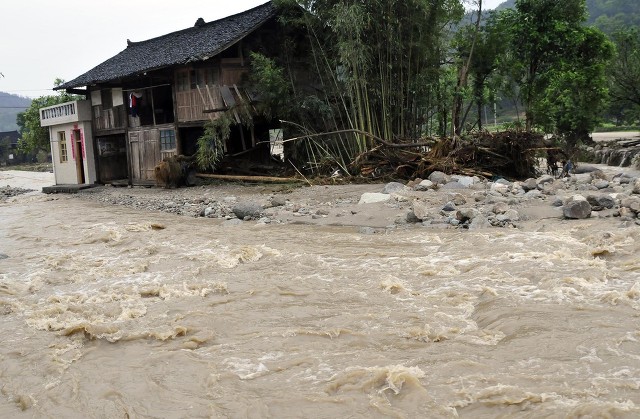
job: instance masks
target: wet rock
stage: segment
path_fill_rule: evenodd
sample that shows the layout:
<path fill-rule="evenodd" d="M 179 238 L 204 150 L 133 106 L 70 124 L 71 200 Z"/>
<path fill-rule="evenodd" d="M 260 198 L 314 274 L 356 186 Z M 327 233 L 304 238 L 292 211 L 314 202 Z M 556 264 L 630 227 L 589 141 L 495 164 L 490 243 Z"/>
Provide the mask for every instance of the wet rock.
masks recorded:
<path fill-rule="evenodd" d="M 568 219 L 585 219 L 591 217 L 592 208 L 590 204 L 585 200 L 572 200 L 563 206 L 563 216 Z"/>
<path fill-rule="evenodd" d="M 475 192 L 472 194 L 472 198 L 473 198 L 475 202 L 479 202 L 484 201 L 487 197 L 487 196 L 486 192 Z"/>
<path fill-rule="evenodd" d="M 627 220 L 631 220 L 635 218 L 636 216 L 636 212 L 627 207 L 621 207 L 618 212 L 618 214 L 622 219 Z"/>
<path fill-rule="evenodd" d="M 390 194 L 395 193 L 409 189 L 404 185 L 404 184 L 396 182 L 391 182 L 386 185 L 385 186 L 382 192 L 384 194 Z"/>
<path fill-rule="evenodd" d="M 520 216 L 519 214 L 516 210 L 510 209 L 505 212 L 505 213 L 497 215 L 496 218 L 500 221 L 505 223 L 509 222 L 520 221 Z"/>
<path fill-rule="evenodd" d="M 0 253 L 0 260 L 8 259 L 9 257 L 8 255 Z"/>
<path fill-rule="evenodd" d="M 419 191 L 426 191 L 431 189 L 435 186 L 434 182 L 433 182 L 429 180 L 422 180 L 422 181 L 415 186 L 414 185 L 414 190 Z"/>
<path fill-rule="evenodd" d="M 538 188 L 538 182 L 536 179 L 530 178 L 521 183 L 522 188 L 527 192 L 527 191 L 534 190 Z"/>
<path fill-rule="evenodd" d="M 450 177 L 444 173 L 439 171 L 434 171 L 429 175 L 428 179 L 432 182 L 437 185 L 442 185 L 447 183 L 450 181 Z"/>
<path fill-rule="evenodd" d="M 571 181 L 579 185 L 586 185 L 591 183 L 592 179 L 591 174 L 589 173 L 585 173 L 581 174 L 576 174 L 571 176 Z"/>
<path fill-rule="evenodd" d="M 270 199 L 270 203 L 272 207 L 281 207 L 286 205 L 287 199 L 283 196 L 274 196 Z"/>
<path fill-rule="evenodd" d="M 463 223 L 474 219 L 478 216 L 480 215 L 480 211 L 474 208 L 463 208 L 459 210 L 458 210 L 456 214 L 456 219 Z"/>
<path fill-rule="evenodd" d="M 537 179 L 537 186 L 540 190 L 541 189 L 543 188 L 545 184 L 552 183 L 556 180 L 555 179 L 553 176 L 549 175 L 543 175 Z"/>
<path fill-rule="evenodd" d="M 509 194 L 508 193 L 510 188 L 509 185 L 503 183 L 497 182 L 491 184 L 491 188 L 490 186 L 491 191 L 499 193 L 503 195 Z"/>
<path fill-rule="evenodd" d="M 508 204 L 504 202 L 499 202 L 501 203 L 497 203 L 493 206 L 492 211 L 495 214 L 503 214 L 509 210 L 509 206 Z"/>
<path fill-rule="evenodd" d="M 412 204 L 412 209 L 410 214 L 412 214 L 420 220 L 424 220 L 429 218 L 430 211 L 432 208 L 430 205 L 423 201 L 419 200 L 415 200 Z"/>
<path fill-rule="evenodd" d="M 630 175 L 626 174 L 621 174 L 614 177 L 614 181 L 615 181 L 620 184 L 635 184 L 636 178 Z"/>
<path fill-rule="evenodd" d="M 257 203 L 248 201 L 250 202 L 242 202 L 238 203 L 232 208 L 232 212 L 235 214 L 238 219 L 249 219 L 258 218 L 262 215 L 263 211 L 263 206 Z"/>
<path fill-rule="evenodd" d="M 408 181 L 406 184 L 407 187 L 415 190 L 416 186 L 417 186 L 424 180 L 420 178 L 415 178 L 415 179 Z"/>
<path fill-rule="evenodd" d="M 364 193 L 361 197 L 361 198 L 358 204 L 360 205 L 364 204 L 368 204 L 382 202 L 386 202 L 390 200 L 391 199 L 391 195 L 387 194 L 377 193 Z"/>
<path fill-rule="evenodd" d="M 442 207 L 442 211 L 449 212 L 455 211 L 457 209 L 456 205 L 452 202 L 448 202 Z"/>
<path fill-rule="evenodd" d="M 524 197 L 527 199 L 538 199 L 543 197 L 543 192 L 537 189 L 532 189 L 534 190 L 529 190 L 529 191 L 525 193 Z"/>
<path fill-rule="evenodd" d="M 451 181 L 441 186 L 441 189 L 448 190 L 463 189 L 467 189 L 467 187 L 460 183 L 456 181 Z"/>
<path fill-rule="evenodd" d="M 417 216 L 414 212 L 415 211 L 409 211 L 406 216 L 406 222 L 412 224 L 418 223 L 422 221 L 422 219 Z"/>
<path fill-rule="evenodd" d="M 640 213 L 640 197 L 630 196 L 632 197 L 625 198 L 621 200 L 621 206 L 629 209 L 636 213 Z"/>
<path fill-rule="evenodd" d="M 467 203 L 467 199 L 462 195 L 458 193 L 454 193 L 449 195 L 449 201 L 454 203 L 456 206 L 460 206 L 465 204 Z"/>
<path fill-rule="evenodd" d="M 466 188 L 469 188 L 476 184 L 480 182 L 480 179 L 476 177 L 467 176 L 463 176 L 453 175 L 455 176 L 451 176 L 451 181 L 455 181 Z"/>
<path fill-rule="evenodd" d="M 602 176 L 604 173 L 599 169 L 593 166 L 581 164 L 574 167 L 573 172 L 575 174 L 593 174 L 594 178 Z"/>
<path fill-rule="evenodd" d="M 472 230 L 487 228 L 491 226 L 490 222 L 488 220 L 485 216 L 481 215 L 478 215 L 472 219 L 469 225 L 469 229 Z"/>
<path fill-rule="evenodd" d="M 602 179 L 596 181 L 592 184 L 599 190 L 608 188 L 610 186 L 610 182 L 606 180 Z"/>
<path fill-rule="evenodd" d="M 592 206 L 592 211 L 600 211 L 604 209 L 610 209 L 614 207 L 616 203 L 615 199 L 609 196 L 605 195 L 596 196 L 592 195 L 587 196 L 587 200 Z"/>
<path fill-rule="evenodd" d="M 373 235 L 376 233 L 376 229 L 375 229 L 371 227 L 360 227 L 358 230 L 359 233 L 365 235 Z"/>
<path fill-rule="evenodd" d="M 235 218 L 237 219 L 232 219 L 224 221 L 222 224 L 222 226 L 228 227 L 233 226 L 237 226 L 242 224 L 243 222 L 242 220 Z"/>

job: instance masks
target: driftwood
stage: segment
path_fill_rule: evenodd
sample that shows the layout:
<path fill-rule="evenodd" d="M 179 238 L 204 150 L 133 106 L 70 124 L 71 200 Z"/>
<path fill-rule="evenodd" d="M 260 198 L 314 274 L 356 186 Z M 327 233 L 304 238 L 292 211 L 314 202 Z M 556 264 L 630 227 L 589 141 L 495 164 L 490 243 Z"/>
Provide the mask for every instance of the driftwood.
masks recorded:
<path fill-rule="evenodd" d="M 233 181 L 255 182 L 266 183 L 300 183 L 305 181 L 295 178 L 284 178 L 280 177 L 260 176 L 248 176 L 226 175 L 209 174 L 197 173 L 196 177 L 204 179 L 226 180 Z"/>
<path fill-rule="evenodd" d="M 484 132 L 474 133 L 464 138 L 440 140 L 426 151 L 421 150 L 413 143 L 414 149 L 390 147 L 385 143 L 358 156 L 351 164 L 353 172 L 359 173 L 363 176 L 376 178 L 393 177 L 406 179 L 425 178 L 432 172 L 437 170 L 449 173 L 456 173 L 481 176 L 490 178 L 499 176 L 520 179 L 537 176 L 537 155 L 544 150 L 543 135 L 516 131 L 495 133 Z"/>

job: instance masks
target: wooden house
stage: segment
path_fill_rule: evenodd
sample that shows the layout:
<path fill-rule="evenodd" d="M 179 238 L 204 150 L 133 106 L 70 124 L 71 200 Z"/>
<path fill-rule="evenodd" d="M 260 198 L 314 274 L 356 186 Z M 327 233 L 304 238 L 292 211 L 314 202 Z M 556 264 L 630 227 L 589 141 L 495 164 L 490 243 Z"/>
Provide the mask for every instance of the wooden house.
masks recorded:
<path fill-rule="evenodd" d="M 155 165 L 166 157 L 178 154 L 191 155 L 197 150 L 197 140 L 203 132 L 204 124 L 240 103 L 251 103 L 254 99 L 245 86 L 249 68 L 249 56 L 252 51 L 269 51 L 281 27 L 277 19 L 278 10 L 271 1 L 250 10 L 212 22 L 198 19 L 193 27 L 140 42 L 127 41 L 127 48 L 115 56 L 76 78 L 57 87 L 75 93 L 85 94 L 86 100 L 75 104 L 72 110 L 68 103 L 41 110 L 41 121 L 50 127 L 52 148 L 57 150 L 54 161 L 62 162 L 60 154 L 65 149 L 69 164 L 76 162 L 76 181 L 106 183 L 121 179 L 136 183 L 153 182 Z M 237 124 L 233 138 L 225 146 L 229 153 L 237 153 L 249 150 L 256 146 L 260 132 Z M 70 168 L 63 182 L 75 183 Z M 71 110 L 76 113 L 60 120 L 55 117 Z"/>

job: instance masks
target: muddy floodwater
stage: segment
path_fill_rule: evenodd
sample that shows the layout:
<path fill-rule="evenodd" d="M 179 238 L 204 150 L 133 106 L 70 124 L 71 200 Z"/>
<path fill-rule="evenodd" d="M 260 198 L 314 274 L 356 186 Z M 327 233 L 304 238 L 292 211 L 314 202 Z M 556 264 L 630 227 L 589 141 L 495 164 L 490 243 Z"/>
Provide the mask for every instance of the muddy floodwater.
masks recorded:
<path fill-rule="evenodd" d="M 411 228 L 366 235 L 349 226 L 261 225 L 251 221 L 230 227 L 217 220 L 143 211 L 69 198 L 28 198 L 0 205 L 0 418 L 217 418 L 522 417 L 639 417 L 640 409 L 640 229 L 620 228 L 590 220 L 568 223 L 548 219 L 529 229 L 439 230 Z"/>

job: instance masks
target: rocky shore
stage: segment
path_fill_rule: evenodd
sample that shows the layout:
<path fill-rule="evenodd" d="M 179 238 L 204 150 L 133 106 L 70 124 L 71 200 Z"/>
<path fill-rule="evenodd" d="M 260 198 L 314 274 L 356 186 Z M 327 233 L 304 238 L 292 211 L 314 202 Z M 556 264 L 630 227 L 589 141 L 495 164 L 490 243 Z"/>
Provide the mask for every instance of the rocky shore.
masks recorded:
<path fill-rule="evenodd" d="M 440 172 L 434 172 L 426 179 L 416 179 L 407 183 L 316 186 L 307 187 L 224 184 L 178 189 L 98 187 L 70 196 L 74 199 L 90 200 L 110 205 L 125 206 L 147 211 L 160 211 L 184 216 L 217 219 L 225 226 L 250 222 L 261 225 L 294 223 L 316 225 L 355 226 L 365 233 L 374 233 L 402 228 L 520 228 L 535 227 L 537 221 L 554 219 L 563 220 L 594 219 L 607 220 L 623 227 L 640 226 L 640 177 L 624 172 L 607 172 L 595 167 L 581 166 L 579 172 L 560 179 L 547 175 L 518 182 L 499 179 L 492 181 L 466 176 L 449 176 Z"/>
<path fill-rule="evenodd" d="M 35 191 L 31 189 L 26 189 L 8 186 L 3 186 L 5 187 L 0 187 L 0 202 L 6 201 L 11 198 L 31 192 Z"/>

